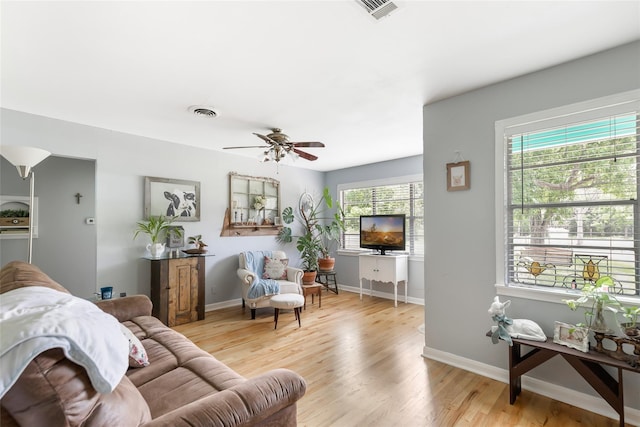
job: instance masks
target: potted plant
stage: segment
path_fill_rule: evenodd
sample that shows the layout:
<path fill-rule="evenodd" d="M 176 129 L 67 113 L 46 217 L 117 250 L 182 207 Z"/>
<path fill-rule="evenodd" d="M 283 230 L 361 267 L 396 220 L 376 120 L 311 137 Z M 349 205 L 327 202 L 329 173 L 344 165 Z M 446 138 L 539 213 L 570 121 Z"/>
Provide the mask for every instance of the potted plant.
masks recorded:
<path fill-rule="evenodd" d="M 335 258 L 331 257 L 330 253 L 333 246 L 339 244 L 342 234 L 345 229 L 344 218 L 344 212 L 339 204 L 336 201 L 335 205 L 336 211 L 332 218 L 325 218 L 325 224 L 318 224 L 317 227 L 321 237 L 321 247 L 320 252 L 323 257 L 318 259 L 319 266 L 319 271 L 333 271 L 335 264 Z M 325 186 L 322 198 L 327 208 L 331 209 L 334 205 L 329 189 Z"/>
<path fill-rule="evenodd" d="M 194 235 L 196 236 L 192 236 L 188 237 L 188 242 L 189 244 L 193 244 L 196 248 L 186 250 L 184 251 L 185 253 L 194 254 L 200 254 L 205 253 L 208 251 L 207 250 L 203 248 L 209 246 L 202 241 L 202 236 L 200 235 Z"/>
<path fill-rule="evenodd" d="M 311 285 L 315 283 L 318 269 L 318 254 L 321 248 L 320 240 L 317 236 L 311 233 L 305 233 L 305 234 L 297 238 L 296 247 L 300 254 L 303 265 L 303 285 Z"/>
<path fill-rule="evenodd" d="M 148 235 L 151 241 L 151 243 L 147 245 L 147 248 L 150 252 L 152 257 L 158 257 L 165 251 L 165 243 L 160 243 L 160 240 L 164 239 L 167 232 L 172 223 L 177 217 L 168 217 L 159 215 L 157 216 L 150 216 L 147 221 L 142 221 L 137 223 L 137 227 L 134 235 L 134 239 L 141 233 Z M 177 228 L 173 228 L 174 232 L 180 235 L 181 231 Z"/>
<path fill-rule="evenodd" d="M 570 309 L 574 311 L 580 308 L 584 308 L 585 323 L 577 326 L 583 326 L 595 332 L 599 332 L 606 333 L 611 331 L 607 326 L 604 317 L 604 310 L 607 306 L 613 311 L 617 311 L 614 307 L 620 307 L 620 304 L 615 297 L 607 292 L 607 288 L 615 286 L 613 280 L 610 276 L 602 276 L 597 281 L 586 284 L 582 289 L 582 296 L 576 300 L 562 300 L 568 305 Z"/>
<path fill-rule="evenodd" d="M 305 193 L 300 197 L 297 209 L 288 206 L 283 210 L 282 217 L 284 225 L 278 235 L 278 241 L 285 243 L 292 242 L 296 238 L 296 246 L 303 262 L 303 269 L 308 272 L 325 271 L 333 270 L 333 263 L 328 267 L 324 265 L 324 259 L 329 257 L 329 246 L 332 242 L 339 241 L 341 232 L 344 228 L 343 213 L 338 205 L 338 211 L 332 218 L 324 217 L 324 208 L 332 208 L 334 204 L 328 188 L 324 187 L 322 198 L 315 202 L 309 193 Z M 291 225 L 297 221 L 302 227 L 302 235 L 295 237 Z"/>

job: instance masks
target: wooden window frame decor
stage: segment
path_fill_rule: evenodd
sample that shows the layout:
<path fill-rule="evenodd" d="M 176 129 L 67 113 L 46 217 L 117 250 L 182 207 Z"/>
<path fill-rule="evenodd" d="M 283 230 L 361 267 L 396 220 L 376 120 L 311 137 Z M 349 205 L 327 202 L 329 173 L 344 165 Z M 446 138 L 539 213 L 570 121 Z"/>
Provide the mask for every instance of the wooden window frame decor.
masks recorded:
<path fill-rule="evenodd" d="M 580 327 L 562 322 L 556 321 L 554 325 L 554 335 L 553 342 L 562 345 L 579 350 L 585 353 L 589 351 L 589 328 Z"/>
<path fill-rule="evenodd" d="M 144 210 L 144 218 L 148 220 L 150 216 L 164 215 L 170 217 L 176 217 L 175 222 L 193 222 L 200 221 L 200 208 L 201 204 L 200 193 L 200 182 L 175 179 L 171 179 L 154 177 L 145 177 Z"/>
<path fill-rule="evenodd" d="M 468 190 L 470 187 L 470 161 L 461 161 L 456 163 L 450 163 L 446 164 L 447 172 L 447 191 L 455 191 Z"/>
<path fill-rule="evenodd" d="M 281 219 L 280 182 L 274 178 L 243 175 L 233 172 L 229 172 L 229 199 L 220 236 L 225 237 L 254 236 L 276 236 L 282 228 Z M 264 207 L 256 209 L 256 197 L 264 197 Z"/>

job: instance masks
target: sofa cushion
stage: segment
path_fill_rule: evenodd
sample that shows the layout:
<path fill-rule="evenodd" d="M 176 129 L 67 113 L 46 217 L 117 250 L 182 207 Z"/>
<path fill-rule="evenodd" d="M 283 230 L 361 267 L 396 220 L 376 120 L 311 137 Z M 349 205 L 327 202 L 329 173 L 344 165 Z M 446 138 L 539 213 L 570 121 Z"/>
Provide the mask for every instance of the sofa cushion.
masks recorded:
<path fill-rule="evenodd" d="M 183 335 L 167 327 L 154 317 L 139 317 L 125 323 L 141 341 L 148 354 L 150 365 L 142 369 L 130 369 L 126 374 L 147 402 L 154 419 L 201 398 L 229 388 L 247 380 L 197 346 Z"/>
<path fill-rule="evenodd" d="M 95 391 L 84 368 L 66 359 L 61 349 L 52 349 L 42 353 L 34 359 L 23 372 L 18 380 L 2 399 L 2 405 L 20 425 L 30 426 L 49 425 L 53 426 L 84 425 L 136 426 L 151 420 L 149 407 L 137 389 L 125 375 L 113 392 L 102 394 Z"/>

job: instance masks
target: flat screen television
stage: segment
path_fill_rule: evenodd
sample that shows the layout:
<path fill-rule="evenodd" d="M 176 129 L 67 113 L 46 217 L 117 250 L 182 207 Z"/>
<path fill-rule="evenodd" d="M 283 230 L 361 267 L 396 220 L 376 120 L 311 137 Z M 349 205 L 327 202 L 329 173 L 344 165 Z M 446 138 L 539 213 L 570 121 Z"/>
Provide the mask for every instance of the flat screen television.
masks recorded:
<path fill-rule="evenodd" d="M 405 224 L 405 214 L 389 214 L 385 215 L 364 215 L 360 216 L 360 248 L 373 249 L 379 251 L 381 255 L 385 255 L 387 250 L 397 250 L 401 251 L 405 250 L 406 235 Z"/>

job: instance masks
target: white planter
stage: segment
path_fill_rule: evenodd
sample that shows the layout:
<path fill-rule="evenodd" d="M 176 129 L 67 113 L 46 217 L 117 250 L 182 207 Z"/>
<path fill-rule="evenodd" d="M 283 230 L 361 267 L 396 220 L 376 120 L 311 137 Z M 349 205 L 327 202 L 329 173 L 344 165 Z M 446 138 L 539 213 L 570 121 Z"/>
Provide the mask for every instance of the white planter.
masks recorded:
<path fill-rule="evenodd" d="M 164 253 L 165 249 L 165 243 L 156 243 L 154 244 L 148 244 L 146 248 L 150 253 L 152 257 L 159 257 Z"/>

